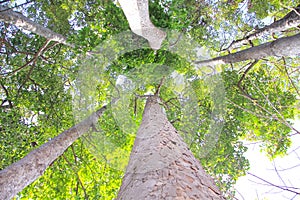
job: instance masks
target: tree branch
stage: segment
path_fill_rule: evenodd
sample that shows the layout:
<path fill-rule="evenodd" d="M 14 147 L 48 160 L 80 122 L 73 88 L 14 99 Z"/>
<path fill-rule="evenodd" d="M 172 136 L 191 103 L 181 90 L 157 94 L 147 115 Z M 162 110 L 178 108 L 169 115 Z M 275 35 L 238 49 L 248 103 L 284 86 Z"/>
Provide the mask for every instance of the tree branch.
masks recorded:
<path fill-rule="evenodd" d="M 7 8 L 3 10 L 0 11 L 1 12 L 2 12 L 16 8 L 23 6 L 27 4 L 29 4 L 35 1 L 33 0 L 29 1 L 28 1 L 24 3 L 17 5 L 11 8 Z M 5 0 L 1 2 L 0 3 L 0 4 L 3 3 L 11 1 L 9 0 Z"/>
<path fill-rule="evenodd" d="M 300 17 L 298 13 L 299 13 L 300 9 L 300 5 L 298 5 L 294 10 L 290 12 L 281 19 L 276 21 L 269 25 L 257 30 L 257 31 L 241 39 L 233 41 L 227 48 L 222 50 L 227 50 L 231 51 L 233 49 L 242 45 L 248 44 L 253 40 L 260 37 L 265 34 L 269 34 L 270 35 L 273 33 L 277 32 L 281 32 L 291 28 L 296 27 L 300 24 Z"/>
<path fill-rule="evenodd" d="M 38 58 L 38 57 L 42 55 L 44 51 L 48 50 L 50 48 L 47 48 L 47 47 L 51 40 L 47 40 L 44 44 L 38 51 L 38 52 L 35 53 L 33 58 L 28 61 L 22 66 L 10 72 L 7 72 L 0 74 L 0 76 L 9 75 L 15 74 L 17 72 L 28 66 L 29 64 L 33 63 L 33 67 L 34 66 Z M 29 76 L 25 79 L 28 79 L 33 69 L 33 68 L 32 66 L 29 73 L 28 72 Z M 24 84 L 25 83 L 21 84 L 24 85 Z M 52 44 L 51 46 L 53 46 Z"/>
<path fill-rule="evenodd" d="M 300 195 L 300 192 L 295 191 L 288 188 L 299 189 L 299 188 L 290 187 L 284 186 L 280 186 L 272 183 L 268 181 L 253 174 L 249 172 L 246 174 L 248 174 L 268 184 L 268 185 L 276 187 L 282 190 L 283 190 L 293 193 L 297 195 Z"/>
<path fill-rule="evenodd" d="M 6 23 L 12 24 L 18 27 L 44 37 L 52 41 L 55 41 L 66 45 L 74 48 L 76 46 L 75 45 L 68 43 L 66 38 L 60 34 L 56 33 L 49 29 L 33 21 L 21 14 L 10 9 L 7 10 L 7 7 L 0 5 L 0 21 L 2 21 Z"/>
<path fill-rule="evenodd" d="M 35 66 L 37 60 L 39 56 L 43 54 L 44 51 L 50 42 L 52 40 L 47 40 L 44 44 L 38 51 L 35 55 L 33 59 L 32 59 L 30 63 L 32 62 L 33 63 L 29 71 L 26 76 L 25 80 L 23 82 L 20 86 L 18 90 L 18 94 L 19 92 L 26 83 L 30 77 L 30 76 L 32 73 Z"/>
<path fill-rule="evenodd" d="M 220 64 L 236 63 L 237 62 L 253 59 L 257 60 L 265 57 L 272 56 L 286 56 L 299 55 L 300 53 L 300 34 L 295 34 L 297 35 L 281 38 L 274 41 L 270 42 L 257 46 L 253 47 L 234 53 L 223 56 L 217 57 L 212 59 L 200 61 L 196 61 L 193 63 L 195 63 L 197 67 L 206 66 L 214 66 Z"/>
<path fill-rule="evenodd" d="M 251 64 L 245 71 L 242 76 L 240 80 L 239 80 L 237 85 L 241 92 L 245 95 L 249 97 L 250 99 L 255 100 L 256 100 L 256 99 L 252 97 L 252 96 L 248 94 L 242 86 L 242 84 L 241 86 L 243 80 L 245 79 L 246 75 L 255 65 L 256 63 L 257 65 L 258 60 L 255 60 L 255 61 L 251 63 Z"/>
<path fill-rule="evenodd" d="M 73 170 L 77 177 L 77 181 L 80 185 L 83 190 L 85 199 L 88 200 L 88 196 L 86 190 L 86 189 L 83 184 L 80 178 L 77 170 L 74 170 L 74 168 L 72 164 L 63 153 L 62 156 L 64 159 Z M 76 195 L 78 192 L 78 187 L 76 187 Z"/>
<path fill-rule="evenodd" d="M 159 96 L 161 87 L 162 87 L 163 83 L 165 79 L 165 75 L 161 80 L 158 86 L 154 95 L 157 96 Z"/>
<path fill-rule="evenodd" d="M 287 76 L 289 80 L 289 81 L 292 85 L 296 92 L 299 97 L 300 95 L 300 93 L 298 89 L 294 83 L 294 82 L 291 78 L 288 72 L 286 64 L 286 61 L 284 57 L 282 57 L 283 62 L 284 66 L 284 69 Z"/>

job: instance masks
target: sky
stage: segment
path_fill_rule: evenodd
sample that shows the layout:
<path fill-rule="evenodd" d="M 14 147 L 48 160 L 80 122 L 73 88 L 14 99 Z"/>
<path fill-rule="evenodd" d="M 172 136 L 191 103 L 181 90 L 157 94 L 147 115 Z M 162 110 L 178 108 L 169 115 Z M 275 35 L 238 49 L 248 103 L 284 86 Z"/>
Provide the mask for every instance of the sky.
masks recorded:
<path fill-rule="evenodd" d="M 248 148 L 246 155 L 250 162 L 250 168 L 249 172 L 263 179 L 268 181 L 273 184 L 280 186 L 300 187 L 300 135 L 299 134 L 292 136 L 292 145 L 288 151 L 288 155 L 281 158 L 277 158 L 271 162 L 259 149 L 259 144 L 255 143 L 245 142 Z M 300 195 L 295 196 L 295 194 L 287 191 L 280 190 L 273 186 L 269 186 L 264 182 L 250 175 L 248 175 L 239 178 L 235 187 L 237 191 L 236 197 L 240 200 L 286 200 L 284 199 L 293 200 L 300 200 Z M 300 130 L 300 120 L 296 120 L 294 127 L 298 130 Z M 300 193 L 300 189 L 297 190 L 292 188 L 290 189 L 295 190 Z"/>

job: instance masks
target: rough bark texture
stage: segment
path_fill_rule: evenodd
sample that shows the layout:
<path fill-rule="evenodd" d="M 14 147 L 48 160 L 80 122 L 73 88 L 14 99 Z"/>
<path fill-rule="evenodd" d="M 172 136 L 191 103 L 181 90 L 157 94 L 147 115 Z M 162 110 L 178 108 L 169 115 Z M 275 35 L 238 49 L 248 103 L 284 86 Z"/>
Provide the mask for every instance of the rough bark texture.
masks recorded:
<path fill-rule="evenodd" d="M 249 41 L 260 37 L 266 34 L 267 34 L 271 35 L 272 33 L 284 31 L 289 29 L 295 27 L 299 26 L 300 22 L 300 5 L 298 5 L 293 11 L 289 12 L 286 16 L 279 20 L 278 20 L 271 24 L 255 31 L 255 33 L 249 35 L 242 39 L 234 41 L 231 44 L 226 50 L 231 50 L 242 45 L 249 44 Z"/>
<path fill-rule="evenodd" d="M 205 66 L 213 66 L 219 64 L 233 63 L 252 59 L 255 60 L 263 58 L 270 56 L 285 56 L 300 55 L 300 34 L 296 34 L 296 35 L 288 37 L 278 39 L 272 42 L 267 43 L 247 49 L 234 53 L 208 60 L 201 61 L 197 61 L 195 62 L 198 67 Z"/>
<path fill-rule="evenodd" d="M 39 24 L 38 24 L 19 13 L 0 5 L 0 21 L 2 21 L 6 23 L 12 24 L 20 28 L 31 32 L 46 38 L 52 41 L 58 42 L 66 45 L 71 47 L 75 46 L 69 43 L 68 43 L 66 38 L 60 34 L 56 33 L 49 29 Z"/>
<path fill-rule="evenodd" d="M 157 97 L 153 96 L 148 98 L 144 111 L 143 119 L 137 134 L 133 149 L 131 153 L 130 159 L 117 199 L 120 200 L 159 200 L 157 199 L 174 200 L 190 199 L 199 200 L 206 199 L 217 200 L 224 199 L 211 177 L 206 174 L 199 162 L 193 155 L 176 130 L 168 120 L 164 112 L 160 106 Z"/>
<path fill-rule="evenodd" d="M 35 180 L 44 173 L 47 167 L 61 155 L 72 143 L 89 129 L 98 119 L 102 114 L 106 108 L 106 105 L 86 119 L 73 127 L 65 131 L 45 144 L 29 153 L 28 155 L 4 169 L 0 171 L 0 200 L 7 200 L 13 197 L 24 188 Z"/>
<path fill-rule="evenodd" d="M 153 25 L 149 17 L 149 15 L 148 0 L 119 0 L 119 2 L 124 13 L 129 23 L 131 29 L 134 33 L 143 37 L 148 40 L 150 47 L 155 50 L 160 49 L 162 43 L 166 36 L 166 33 Z"/>

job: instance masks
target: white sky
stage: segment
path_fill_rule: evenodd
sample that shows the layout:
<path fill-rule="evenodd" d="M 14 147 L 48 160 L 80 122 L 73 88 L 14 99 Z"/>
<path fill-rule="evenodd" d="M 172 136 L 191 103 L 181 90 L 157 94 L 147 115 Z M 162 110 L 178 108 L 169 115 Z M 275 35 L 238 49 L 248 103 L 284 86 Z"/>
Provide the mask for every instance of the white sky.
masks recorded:
<path fill-rule="evenodd" d="M 250 168 L 249 172 L 274 184 L 280 186 L 287 186 L 300 188 L 300 136 L 299 134 L 292 137 L 293 142 L 291 147 L 288 151 L 288 155 L 284 157 L 280 158 L 276 158 L 274 161 L 270 161 L 259 149 L 259 144 L 253 144 L 247 145 L 249 149 L 246 153 L 246 157 L 250 160 Z M 275 187 L 267 186 L 266 183 L 250 175 L 245 176 L 240 178 L 239 179 L 235 187 L 240 194 L 237 193 L 236 196 L 239 200 L 268 200 L 283 200 L 287 199 L 300 200 L 300 195 L 295 197 L 295 194 L 290 192 L 281 190 Z M 298 130 L 300 130 L 300 120 L 296 120 L 294 127 Z M 300 192 L 300 189 L 297 190 L 292 188 L 290 189 Z M 278 171 L 276 173 L 275 167 Z"/>

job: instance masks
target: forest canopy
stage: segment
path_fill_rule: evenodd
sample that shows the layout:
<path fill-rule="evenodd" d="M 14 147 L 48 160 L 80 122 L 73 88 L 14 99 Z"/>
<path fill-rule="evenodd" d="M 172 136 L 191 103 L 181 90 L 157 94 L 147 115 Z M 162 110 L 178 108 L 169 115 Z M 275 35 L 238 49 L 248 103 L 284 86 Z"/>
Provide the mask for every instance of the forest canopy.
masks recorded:
<path fill-rule="evenodd" d="M 98 0 L 55 1 L 43 0 L 33 1 L 1 1 L 0 14 L 1 43 L 0 94 L 1 101 L 0 116 L 0 171 L 20 159 L 30 152 L 76 124 L 101 107 L 107 105 L 106 110 L 91 130 L 73 143 L 55 162 L 51 163 L 43 175 L 17 195 L 17 199 L 114 199 L 120 187 L 136 133 L 141 122 L 147 95 L 154 94 L 163 77 L 164 79 L 160 92 L 161 102 L 169 120 L 178 131 L 192 152 L 228 199 L 233 199 L 235 194 L 234 186 L 238 178 L 246 174 L 250 166 L 244 153 L 248 150 L 243 141 L 258 142 L 263 153 L 271 159 L 286 155 L 291 144 L 293 136 L 300 133 L 292 123 L 299 118 L 300 61 L 298 48 L 293 49 L 299 41 L 300 8 L 296 1 L 254 0 L 241 1 L 179 0 L 149 0 L 149 10 L 152 23 L 166 32 L 167 36 L 159 50 L 151 49 L 145 39 L 132 33 L 118 1 Z M 6 16 L 24 17 L 31 25 L 23 25 Z M 246 50 L 249 57 L 241 55 Z"/>

